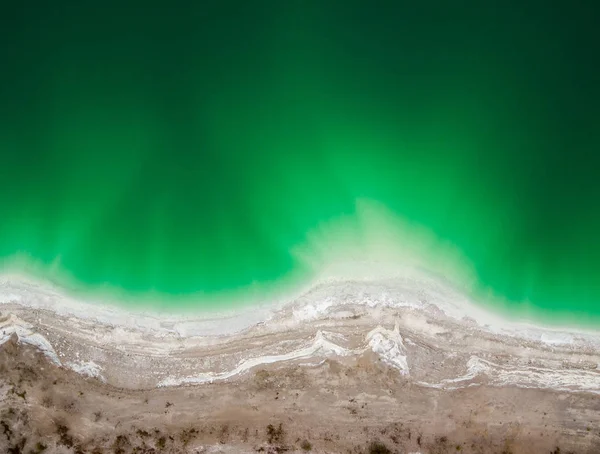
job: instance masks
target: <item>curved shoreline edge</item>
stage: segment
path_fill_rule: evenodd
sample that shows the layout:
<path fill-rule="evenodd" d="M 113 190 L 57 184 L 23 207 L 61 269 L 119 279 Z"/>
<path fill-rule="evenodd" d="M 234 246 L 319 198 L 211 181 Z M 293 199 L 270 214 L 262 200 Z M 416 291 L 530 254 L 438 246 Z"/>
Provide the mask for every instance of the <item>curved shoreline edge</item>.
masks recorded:
<path fill-rule="evenodd" d="M 577 338 L 600 345 L 600 328 L 596 330 L 576 324 L 561 325 L 525 318 L 510 318 L 476 302 L 444 278 L 415 268 L 377 268 L 377 263 L 359 263 L 342 266 L 343 275 L 339 271 L 318 278 L 285 294 L 279 293 L 250 305 L 240 305 L 219 310 L 205 309 L 194 311 L 188 309 L 162 310 L 127 307 L 114 302 L 92 299 L 87 301 L 80 297 L 70 296 L 57 286 L 21 275 L 11 274 L 0 275 L 0 306 L 10 304 L 53 312 L 61 316 L 88 319 L 101 324 L 145 331 L 152 331 L 154 335 L 168 335 L 174 333 L 182 337 L 211 336 L 225 336 L 239 333 L 255 325 L 265 323 L 292 306 L 300 319 L 305 318 L 311 314 L 315 317 L 333 305 L 362 304 L 372 308 L 378 306 L 423 308 L 428 305 L 434 306 L 446 316 L 459 320 L 468 319 L 469 323 L 475 323 L 481 329 L 492 333 L 512 335 L 551 344 L 561 344 L 573 342 Z M 369 299 L 360 300 L 360 295 L 351 296 L 348 301 L 338 298 L 333 302 L 325 289 L 339 287 L 349 283 L 357 283 L 366 288 L 383 282 L 387 283 L 388 289 L 409 292 L 405 295 L 371 295 Z M 434 300 L 425 301 L 423 295 L 429 291 Z M 306 295 L 313 295 L 312 300 Z"/>
<path fill-rule="evenodd" d="M 172 315 L 140 312 L 79 302 L 42 285 L 12 278 L 0 281 L 1 343 L 16 335 L 20 341 L 37 346 L 54 362 L 87 376 L 97 378 L 109 384 L 129 388 L 150 388 L 230 381 L 260 367 L 293 363 L 313 366 L 331 358 L 347 362 L 372 354 L 397 373 L 419 386 L 452 389 L 481 385 L 529 387 L 600 394 L 600 332 L 538 326 L 528 323 L 507 321 L 478 307 L 456 289 L 434 277 L 413 270 L 376 279 L 325 279 L 289 299 L 221 314 L 195 315 Z"/>

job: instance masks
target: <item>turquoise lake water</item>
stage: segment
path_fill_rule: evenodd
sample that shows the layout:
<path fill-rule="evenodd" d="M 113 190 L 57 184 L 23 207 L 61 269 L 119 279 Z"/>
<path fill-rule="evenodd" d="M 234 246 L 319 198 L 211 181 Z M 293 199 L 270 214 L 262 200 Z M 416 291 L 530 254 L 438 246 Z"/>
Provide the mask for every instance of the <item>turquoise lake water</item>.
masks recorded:
<path fill-rule="evenodd" d="M 400 263 L 410 256 L 460 281 L 469 276 L 469 289 L 475 296 L 492 295 L 511 311 L 528 310 L 595 323 L 600 315 L 600 114 L 598 8 L 590 3 L 559 6 L 541 2 L 348 2 L 141 2 L 84 4 L 72 1 L 43 5 L 11 5 L 0 18 L 3 69 L 0 73 L 0 253 L 6 270 L 19 270 L 88 292 L 110 289 L 130 296 L 130 304 L 142 305 L 151 294 L 165 305 L 205 305 L 211 295 L 232 295 L 231 301 L 305 283 L 334 257 L 372 258 L 382 254 Z"/>

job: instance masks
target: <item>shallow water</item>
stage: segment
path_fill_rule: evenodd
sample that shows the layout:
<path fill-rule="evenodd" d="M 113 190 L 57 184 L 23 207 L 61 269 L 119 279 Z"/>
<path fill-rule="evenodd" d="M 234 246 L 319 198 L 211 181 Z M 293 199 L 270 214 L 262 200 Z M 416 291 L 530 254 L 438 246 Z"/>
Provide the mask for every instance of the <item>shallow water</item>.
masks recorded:
<path fill-rule="evenodd" d="M 0 254 L 6 266 L 88 290 L 106 286 L 136 295 L 210 295 L 231 291 L 267 293 L 280 284 L 292 286 L 309 279 L 333 258 L 409 261 L 436 268 L 480 296 L 491 294 L 512 311 L 534 307 L 548 314 L 574 314 L 581 319 L 600 314 L 600 212 L 598 104 L 597 66 L 589 56 L 597 54 L 593 11 L 560 11 L 544 4 L 481 6 L 374 6 L 352 1 L 328 6 L 296 2 L 260 4 L 162 6 L 153 1 L 124 8 L 105 3 L 93 6 L 70 2 L 29 10 L 17 5 L 0 19 L 0 29 L 10 45 L 1 50 L 6 69 L 0 75 L 0 207 Z M 165 304 L 190 304 L 167 298 Z"/>

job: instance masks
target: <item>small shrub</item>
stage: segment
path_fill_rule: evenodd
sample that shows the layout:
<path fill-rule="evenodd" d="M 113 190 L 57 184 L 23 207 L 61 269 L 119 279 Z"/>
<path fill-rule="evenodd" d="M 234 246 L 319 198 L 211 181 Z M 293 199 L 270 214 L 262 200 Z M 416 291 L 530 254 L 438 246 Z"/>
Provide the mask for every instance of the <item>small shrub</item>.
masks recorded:
<path fill-rule="evenodd" d="M 3 430 L 3 434 L 7 435 L 7 438 L 10 439 L 13 433 L 9 425 L 3 420 L 1 421 L 0 422 L 1 427 L 2 425 Z"/>
<path fill-rule="evenodd" d="M 301 449 L 305 451 L 311 451 L 312 449 L 312 444 L 307 440 L 303 440 L 300 445 Z"/>
<path fill-rule="evenodd" d="M 267 431 L 268 439 L 269 444 L 273 444 L 271 443 L 276 442 L 278 443 L 282 441 L 284 433 L 281 422 L 277 428 L 276 428 L 271 424 L 270 423 L 267 427 Z"/>
<path fill-rule="evenodd" d="M 59 443 L 67 447 L 73 447 L 74 445 L 74 440 L 72 436 L 68 434 L 69 430 L 67 426 L 61 424 L 57 424 L 57 432 L 59 436 Z"/>
<path fill-rule="evenodd" d="M 392 454 L 392 451 L 388 448 L 383 443 L 379 442 L 372 442 L 369 447 L 369 454 Z"/>
<path fill-rule="evenodd" d="M 11 447 L 8 448 L 7 454 L 23 454 L 23 450 L 26 443 L 26 438 L 22 438 L 22 439 Z"/>
<path fill-rule="evenodd" d="M 41 403 L 43 407 L 49 408 L 53 406 L 53 401 L 51 396 L 47 395 L 45 396 L 44 396 Z"/>

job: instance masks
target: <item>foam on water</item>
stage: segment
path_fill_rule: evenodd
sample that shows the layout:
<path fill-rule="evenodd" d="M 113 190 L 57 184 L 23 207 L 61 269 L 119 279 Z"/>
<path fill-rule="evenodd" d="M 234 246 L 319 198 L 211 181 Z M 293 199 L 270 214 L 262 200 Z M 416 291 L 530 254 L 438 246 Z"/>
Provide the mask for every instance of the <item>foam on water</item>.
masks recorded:
<path fill-rule="evenodd" d="M 154 337 L 171 336 L 187 338 L 219 336 L 239 333 L 252 326 L 266 322 L 277 323 L 279 314 L 290 308 L 295 323 L 304 323 L 323 318 L 334 317 L 337 311 L 344 311 L 344 307 L 360 306 L 367 310 L 376 311 L 380 308 L 406 307 L 438 311 L 457 320 L 469 320 L 490 333 L 514 336 L 555 345 L 575 344 L 585 342 L 600 345 L 600 336 L 598 332 L 576 326 L 551 326 L 529 321 L 509 319 L 485 309 L 454 288 L 449 283 L 414 269 L 402 274 L 406 269 L 389 270 L 379 274 L 384 277 L 379 279 L 368 277 L 348 280 L 328 277 L 316 281 L 303 292 L 292 293 L 289 298 L 265 302 L 254 307 L 242 307 L 221 312 L 201 313 L 179 313 L 129 309 L 115 305 L 82 301 L 61 293 L 58 289 L 12 275 L 0 279 L 0 304 L 17 304 L 36 309 L 49 310 L 63 316 L 74 317 L 119 328 L 111 331 L 111 339 L 104 340 L 118 343 L 119 332 L 124 339 L 139 333 L 151 333 Z M 356 264 L 355 273 L 360 276 L 360 269 L 374 269 L 368 263 Z M 282 322 L 289 326 L 290 319 Z"/>
<path fill-rule="evenodd" d="M 408 307 L 421 308 L 430 304 L 456 320 L 467 316 L 496 333 L 513 333 L 550 343 L 574 343 L 573 332 L 585 332 L 580 319 L 560 318 L 569 329 L 556 327 L 557 319 L 540 310 L 525 313 L 516 302 L 509 307 L 498 296 L 488 293 L 484 295 L 477 291 L 477 279 L 472 265 L 457 248 L 437 238 L 430 230 L 400 217 L 381 204 L 368 199 L 358 199 L 354 213 L 322 223 L 307 234 L 306 241 L 290 250 L 298 270 L 275 282 L 213 295 L 196 294 L 179 296 L 151 294 L 145 295 L 126 294 L 113 289 L 68 292 L 63 289 L 82 287 L 59 268 L 48 270 L 34 264 L 24 266 L 34 274 L 13 272 L 28 261 L 15 262 L 13 269 L 7 261 L 0 276 L 0 302 L 11 302 L 142 331 L 162 332 L 183 337 L 230 334 L 267 320 L 292 301 L 296 321 L 306 322 L 334 313 L 343 305 L 358 304 L 369 308 L 386 307 Z M 389 285 L 373 286 L 377 281 L 390 281 Z M 346 282 L 355 282 L 359 284 L 343 289 Z M 301 299 L 310 291 L 310 301 Z M 48 276 L 52 276 L 54 284 L 49 284 Z M 318 293 L 321 285 L 326 293 Z"/>
<path fill-rule="evenodd" d="M 0 277 L 0 303 L 56 313 L 94 338 L 93 342 L 120 351 L 141 354 L 171 355 L 179 348 L 203 347 L 217 342 L 220 337 L 242 334 L 252 327 L 263 326 L 271 332 L 297 329 L 320 322 L 369 313 L 375 320 L 383 310 L 414 309 L 428 314 L 435 319 L 445 316 L 488 333 L 544 343 L 551 346 L 600 346 L 600 333 L 575 326 L 558 327 L 541 324 L 536 318 L 525 320 L 517 314 L 509 319 L 506 313 L 490 311 L 495 306 L 479 300 L 471 291 L 474 278 L 468 261 L 453 247 L 440 241 L 428 230 L 402 220 L 379 204 L 363 200 L 358 202 L 355 215 L 323 224 L 309 234 L 306 242 L 292 251 L 300 269 L 311 270 L 302 285 L 293 279 L 281 280 L 295 285 L 279 285 L 277 292 L 251 292 L 246 300 L 244 289 L 220 296 L 223 302 L 227 296 L 238 299 L 218 310 L 204 311 L 179 310 L 180 306 L 160 311 L 151 305 L 144 308 L 124 305 L 122 300 L 109 293 L 69 294 L 57 283 L 50 285 L 46 281 L 22 274 L 5 274 Z M 410 361 L 404 340 L 397 326 L 392 330 L 379 325 L 368 333 L 359 348 L 347 349 L 344 339 L 319 331 L 307 344 L 283 353 L 260 354 L 242 359 L 219 372 L 210 370 L 191 375 L 165 377 L 158 385 L 165 386 L 226 380 L 263 364 L 374 352 L 387 365 L 410 377 Z M 462 386 L 482 375 L 491 375 L 498 384 L 527 380 L 517 372 L 473 357 L 464 376 L 428 386 Z M 32 330 L 32 326 L 12 317 L 4 321 L 3 342 L 14 332 L 21 341 L 38 346 L 57 364 L 62 363 L 47 339 Z M 75 357 L 63 364 L 80 373 L 104 379 L 104 371 L 94 358 Z M 539 376 L 541 383 L 560 388 L 570 388 L 577 376 L 558 373 Z M 443 334 L 443 328 L 431 326 L 415 317 L 413 326 L 432 334 Z M 594 388 L 595 375 L 590 371 L 586 386 Z"/>

